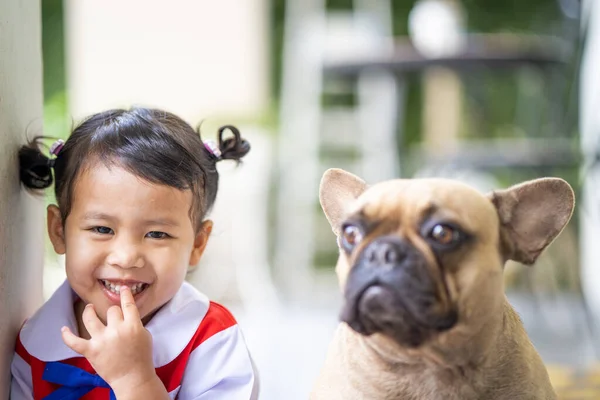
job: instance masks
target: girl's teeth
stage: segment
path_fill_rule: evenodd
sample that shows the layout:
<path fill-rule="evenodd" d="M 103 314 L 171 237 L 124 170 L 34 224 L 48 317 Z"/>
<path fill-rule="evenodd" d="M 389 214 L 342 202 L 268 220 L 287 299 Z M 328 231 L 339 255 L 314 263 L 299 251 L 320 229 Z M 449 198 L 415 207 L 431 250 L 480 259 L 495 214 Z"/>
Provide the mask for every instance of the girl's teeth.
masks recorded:
<path fill-rule="evenodd" d="M 106 288 L 113 292 L 114 293 L 119 294 L 122 285 L 116 284 L 116 285 L 108 281 L 104 280 L 102 280 L 102 282 Z M 143 283 L 137 283 L 130 286 L 131 293 L 135 295 L 143 290 L 141 289 L 145 289 L 146 285 Z"/>

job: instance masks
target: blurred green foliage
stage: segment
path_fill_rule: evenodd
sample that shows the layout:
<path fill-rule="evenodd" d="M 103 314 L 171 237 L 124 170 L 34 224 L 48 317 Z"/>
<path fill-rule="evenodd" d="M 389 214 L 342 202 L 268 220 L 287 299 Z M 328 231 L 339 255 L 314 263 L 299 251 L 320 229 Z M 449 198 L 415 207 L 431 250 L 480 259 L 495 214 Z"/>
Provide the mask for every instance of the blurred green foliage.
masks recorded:
<path fill-rule="evenodd" d="M 42 8 L 42 39 L 44 86 L 44 136 L 63 137 L 68 136 L 70 125 L 67 112 L 65 61 L 65 44 L 63 4 L 62 0 L 45 0 L 41 2 Z"/>

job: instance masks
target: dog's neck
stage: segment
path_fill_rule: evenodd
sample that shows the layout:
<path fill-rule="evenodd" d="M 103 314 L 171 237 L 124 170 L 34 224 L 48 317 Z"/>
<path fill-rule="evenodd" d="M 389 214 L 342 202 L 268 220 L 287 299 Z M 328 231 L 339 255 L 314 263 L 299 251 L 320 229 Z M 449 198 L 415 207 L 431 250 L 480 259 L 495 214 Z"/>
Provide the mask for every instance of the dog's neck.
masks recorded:
<path fill-rule="evenodd" d="M 458 368 L 463 369 L 483 367 L 487 362 L 489 354 L 497 345 L 505 339 L 503 335 L 507 321 L 512 321 L 512 309 L 508 302 L 504 302 L 499 309 L 488 318 L 483 320 L 475 327 L 471 324 L 459 324 L 450 331 L 438 334 L 418 348 L 412 348 L 402 347 L 392 340 L 379 335 L 366 337 L 349 330 L 348 335 L 354 336 L 348 340 L 362 343 L 361 350 L 370 353 L 388 368 L 409 369 L 424 367 L 434 369 L 449 369 Z M 519 327 L 511 324 L 511 331 Z"/>
<path fill-rule="evenodd" d="M 338 347 L 331 350 L 340 364 L 332 367 L 352 388 L 353 382 L 360 382 L 360 386 L 352 389 L 372 399 L 411 398 L 475 399 L 489 393 L 489 381 L 495 381 L 498 387 L 509 388 L 514 375 L 526 376 L 534 373 L 527 363 L 536 354 L 519 322 L 517 314 L 506 301 L 503 310 L 481 327 L 479 332 L 469 335 L 460 333 L 456 337 L 448 336 L 444 342 L 438 344 L 434 342 L 417 350 L 401 349 L 393 343 L 380 337 L 365 337 L 353 331 L 345 324 L 340 325 L 336 334 Z M 514 349 L 515 337 L 520 338 L 515 342 L 524 344 L 523 348 Z"/>

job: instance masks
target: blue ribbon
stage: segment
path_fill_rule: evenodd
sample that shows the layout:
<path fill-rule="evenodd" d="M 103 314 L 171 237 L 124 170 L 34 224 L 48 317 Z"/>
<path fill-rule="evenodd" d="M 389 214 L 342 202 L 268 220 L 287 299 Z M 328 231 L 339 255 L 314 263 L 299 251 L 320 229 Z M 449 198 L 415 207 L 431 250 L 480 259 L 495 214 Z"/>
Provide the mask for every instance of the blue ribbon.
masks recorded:
<path fill-rule="evenodd" d="M 59 362 L 48 362 L 42 375 L 42 379 L 51 383 L 63 385 L 49 395 L 43 398 L 43 400 L 77 400 L 95 388 L 106 388 L 110 389 L 110 387 L 100 376 L 89 373 L 79 368 Z M 110 400 L 116 400 L 116 397 L 111 388 L 110 393 Z"/>

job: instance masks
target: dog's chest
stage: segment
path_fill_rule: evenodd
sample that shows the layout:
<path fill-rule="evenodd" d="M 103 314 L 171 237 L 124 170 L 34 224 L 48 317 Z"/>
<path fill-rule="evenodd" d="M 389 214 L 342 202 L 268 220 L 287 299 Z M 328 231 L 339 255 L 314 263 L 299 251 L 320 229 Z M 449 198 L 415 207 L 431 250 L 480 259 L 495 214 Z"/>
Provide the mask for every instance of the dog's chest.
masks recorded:
<path fill-rule="evenodd" d="M 454 373 L 446 372 L 437 373 L 430 371 L 424 370 L 418 372 L 398 373 L 395 380 L 390 378 L 387 385 L 382 385 L 382 387 L 388 386 L 387 393 L 382 393 L 381 399 L 414 400 L 476 400 L 480 399 L 483 393 L 463 376 L 458 376 Z"/>

